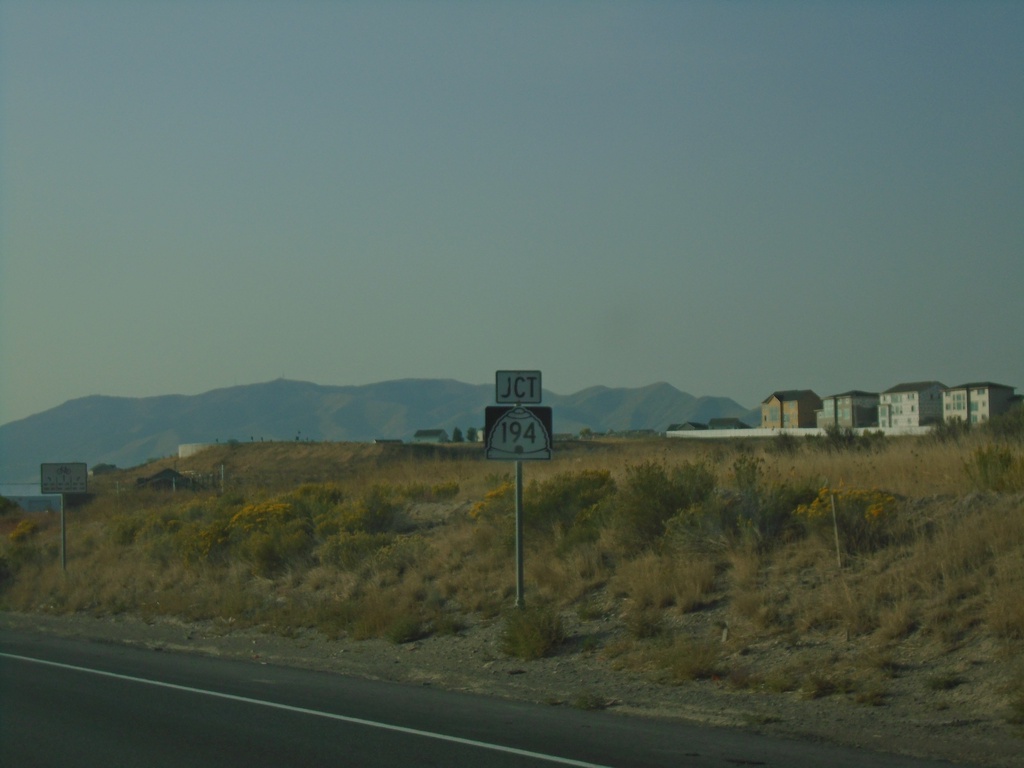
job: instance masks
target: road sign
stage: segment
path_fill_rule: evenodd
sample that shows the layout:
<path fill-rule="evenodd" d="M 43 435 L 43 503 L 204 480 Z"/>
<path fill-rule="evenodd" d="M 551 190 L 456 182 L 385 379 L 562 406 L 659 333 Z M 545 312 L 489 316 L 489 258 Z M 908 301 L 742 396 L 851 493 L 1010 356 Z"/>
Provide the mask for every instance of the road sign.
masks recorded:
<path fill-rule="evenodd" d="M 504 404 L 538 404 L 542 401 L 541 382 L 541 374 L 540 370 L 518 371 L 498 370 L 496 374 L 496 402 Z"/>
<path fill-rule="evenodd" d="M 485 455 L 487 459 L 520 461 L 525 460 L 550 460 L 552 455 L 552 412 L 550 407 L 488 406 L 485 410 Z"/>
<path fill-rule="evenodd" d="M 86 493 L 88 476 L 86 463 L 73 463 L 47 463 L 41 464 L 41 473 L 40 492 L 44 494 L 57 494 Z"/>

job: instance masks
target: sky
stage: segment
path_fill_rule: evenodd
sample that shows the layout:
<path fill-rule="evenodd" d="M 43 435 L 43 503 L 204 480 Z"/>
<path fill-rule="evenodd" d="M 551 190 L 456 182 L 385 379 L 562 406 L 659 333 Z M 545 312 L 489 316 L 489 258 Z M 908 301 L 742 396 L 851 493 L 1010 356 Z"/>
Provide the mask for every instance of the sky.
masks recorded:
<path fill-rule="evenodd" d="M 821 396 L 922 381 L 1024 383 L 1024 3 L 977 0 L 785 2 L 498 1 L 158 0 L 0 0 L 0 424 L 85 396 L 188 394 L 282 378 L 353 386 L 401 378 L 444 378 L 491 384 L 498 369 L 542 370 L 544 390 L 567 395 L 589 386 L 636 387 L 663 381 L 694 395 L 726 396 L 751 409 L 777 389 L 810 388 Z"/>

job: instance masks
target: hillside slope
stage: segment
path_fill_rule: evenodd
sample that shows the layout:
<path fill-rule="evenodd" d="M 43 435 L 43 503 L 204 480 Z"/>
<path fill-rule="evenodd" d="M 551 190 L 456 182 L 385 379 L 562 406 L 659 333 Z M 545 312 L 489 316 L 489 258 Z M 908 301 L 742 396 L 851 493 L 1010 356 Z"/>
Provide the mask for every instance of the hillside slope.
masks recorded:
<path fill-rule="evenodd" d="M 0 426 L 0 483 L 37 480 L 40 463 L 66 461 L 133 466 L 152 458 L 173 454 L 182 443 L 285 441 L 370 441 L 380 438 L 409 440 L 417 429 L 481 429 L 485 407 L 494 401 L 493 387 L 448 380 L 405 379 L 360 386 L 330 386 L 280 379 L 269 382 L 218 389 L 194 396 L 173 395 L 133 398 L 96 395 L 72 400 L 48 411 Z M 705 421 L 716 416 L 746 416 L 750 412 L 727 398 L 696 398 L 663 382 L 640 388 L 592 387 L 572 395 L 545 393 L 544 404 L 553 407 L 555 432 L 577 433 L 584 428 L 599 432 L 645 429 L 664 430 L 670 423 L 691 420 Z"/>

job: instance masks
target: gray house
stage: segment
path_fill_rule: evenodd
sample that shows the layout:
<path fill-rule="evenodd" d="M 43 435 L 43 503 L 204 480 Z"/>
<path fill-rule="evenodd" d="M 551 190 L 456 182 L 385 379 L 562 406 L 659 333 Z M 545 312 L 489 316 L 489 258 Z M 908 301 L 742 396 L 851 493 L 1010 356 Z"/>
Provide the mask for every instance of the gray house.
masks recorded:
<path fill-rule="evenodd" d="M 418 430 L 413 434 L 412 443 L 432 443 L 434 444 L 450 442 L 450 438 L 447 432 L 442 429 L 428 429 L 424 430 Z"/>

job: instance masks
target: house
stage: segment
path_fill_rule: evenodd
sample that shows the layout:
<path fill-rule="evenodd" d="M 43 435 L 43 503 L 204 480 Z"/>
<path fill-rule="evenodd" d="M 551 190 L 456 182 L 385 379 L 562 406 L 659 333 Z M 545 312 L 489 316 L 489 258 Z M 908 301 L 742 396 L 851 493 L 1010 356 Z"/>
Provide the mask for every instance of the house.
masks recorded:
<path fill-rule="evenodd" d="M 195 481 L 190 477 L 182 474 L 173 469 L 168 468 L 162 470 L 151 476 L 137 478 L 136 483 L 138 488 L 146 488 L 164 490 L 193 489 L 195 486 Z"/>
<path fill-rule="evenodd" d="M 877 422 L 878 426 L 883 428 L 928 426 L 941 422 L 943 418 L 943 392 L 945 385 L 937 381 L 919 381 L 899 384 L 886 390 L 879 395 Z"/>
<path fill-rule="evenodd" d="M 447 432 L 442 429 L 429 429 L 425 430 L 418 430 L 413 434 L 412 443 L 446 443 L 450 442 L 450 438 Z"/>
<path fill-rule="evenodd" d="M 945 421 L 961 420 L 971 424 L 981 423 L 1006 412 L 1016 401 L 1013 387 L 987 382 L 969 383 L 944 389 L 942 393 L 943 417 Z"/>
<path fill-rule="evenodd" d="M 763 401 L 761 405 L 762 419 L 761 428 L 815 428 L 817 419 L 816 412 L 823 409 L 822 399 L 811 390 L 785 390 L 775 392 Z"/>
<path fill-rule="evenodd" d="M 824 398 L 822 409 L 816 412 L 816 424 L 819 429 L 826 429 L 830 427 L 857 428 L 878 427 L 879 394 L 855 390 L 848 392 L 834 395 Z"/>
<path fill-rule="evenodd" d="M 687 422 L 671 424 L 667 427 L 667 432 L 686 431 L 690 431 L 707 430 L 709 425 L 692 421 L 687 421 Z"/>
<path fill-rule="evenodd" d="M 713 418 L 708 421 L 707 430 L 728 430 L 749 429 L 749 426 L 737 418 L 731 417 L 724 417 L 720 418 Z"/>

